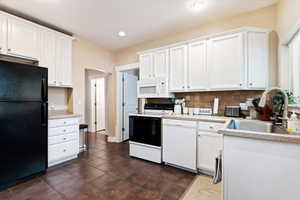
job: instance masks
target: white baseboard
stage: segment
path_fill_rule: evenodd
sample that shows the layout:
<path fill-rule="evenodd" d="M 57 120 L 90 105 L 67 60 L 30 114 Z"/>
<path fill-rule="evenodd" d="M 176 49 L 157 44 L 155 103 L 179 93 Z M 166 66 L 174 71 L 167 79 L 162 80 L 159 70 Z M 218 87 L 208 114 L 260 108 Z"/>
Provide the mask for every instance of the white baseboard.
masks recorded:
<path fill-rule="evenodd" d="M 108 138 L 108 142 L 115 143 L 121 143 L 122 141 L 120 138 L 116 137 L 109 136 Z"/>

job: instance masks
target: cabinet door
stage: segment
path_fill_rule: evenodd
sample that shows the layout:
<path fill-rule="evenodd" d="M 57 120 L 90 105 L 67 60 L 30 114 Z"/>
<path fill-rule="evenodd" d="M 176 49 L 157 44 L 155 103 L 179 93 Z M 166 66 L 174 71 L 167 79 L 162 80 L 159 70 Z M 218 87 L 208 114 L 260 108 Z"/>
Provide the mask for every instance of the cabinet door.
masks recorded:
<path fill-rule="evenodd" d="M 71 87 L 72 85 L 72 40 L 70 37 L 60 34 L 56 36 L 56 50 L 55 54 L 56 60 L 56 75 L 58 83 L 59 86 L 64 87 Z"/>
<path fill-rule="evenodd" d="M 237 34 L 234 34 L 226 36 L 214 38 L 209 41 L 209 56 L 208 65 L 210 76 L 210 88 L 214 90 L 221 90 L 240 89 L 245 86 L 244 81 L 244 59 L 243 36 L 242 32 Z"/>
<path fill-rule="evenodd" d="M 200 41 L 189 44 L 189 52 L 188 73 L 188 85 L 187 83 L 188 90 L 194 91 L 198 91 L 207 90 L 208 88 L 208 81 L 209 81 L 207 69 L 207 48 L 206 41 Z"/>
<path fill-rule="evenodd" d="M 187 59 L 187 45 L 181 45 L 183 46 L 178 46 L 170 49 L 170 72 L 169 81 L 169 91 L 174 92 L 180 92 L 185 90 L 186 81 L 186 77 Z"/>
<path fill-rule="evenodd" d="M 153 54 L 151 53 L 147 54 L 140 55 L 139 59 L 140 63 L 140 80 L 149 79 L 154 78 L 153 69 Z"/>
<path fill-rule="evenodd" d="M 24 20 L 12 17 L 8 17 L 8 28 L 7 53 L 11 55 L 16 56 L 30 58 L 37 59 L 38 55 L 37 44 L 37 32 L 38 28 L 29 22 L 28 22 Z"/>
<path fill-rule="evenodd" d="M 215 171 L 215 161 L 219 154 L 222 149 L 222 135 L 220 135 L 216 133 L 212 133 L 200 132 L 198 136 L 198 161 L 197 165 L 198 169 L 201 169 L 206 171 L 213 172 Z"/>
<path fill-rule="evenodd" d="M 265 89 L 268 85 L 269 76 L 268 74 L 269 50 L 268 52 L 269 46 L 269 40 L 268 33 L 249 32 L 248 34 L 247 32 L 247 42 L 248 70 L 248 88 L 255 89 Z"/>
<path fill-rule="evenodd" d="M 153 54 L 154 62 L 154 76 L 157 78 L 162 78 L 167 79 L 168 70 L 169 52 L 168 50 L 161 50 L 163 51 L 158 51 Z"/>
<path fill-rule="evenodd" d="M 0 14 L 0 53 L 5 54 L 7 49 L 7 19 L 4 15 Z"/>
<path fill-rule="evenodd" d="M 51 86 L 55 86 L 57 82 L 56 79 L 55 60 L 56 59 L 55 50 L 56 37 L 55 32 L 53 32 L 49 30 L 44 29 L 40 29 L 39 32 L 38 37 L 39 57 L 39 66 L 48 68 L 48 84 Z"/>

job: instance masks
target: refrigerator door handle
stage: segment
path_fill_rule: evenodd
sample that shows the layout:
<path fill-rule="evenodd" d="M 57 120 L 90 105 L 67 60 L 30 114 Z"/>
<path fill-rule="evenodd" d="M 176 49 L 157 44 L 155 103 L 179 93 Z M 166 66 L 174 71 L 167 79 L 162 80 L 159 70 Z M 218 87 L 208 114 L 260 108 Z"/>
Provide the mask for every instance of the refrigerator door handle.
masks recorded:
<path fill-rule="evenodd" d="M 43 101 L 47 101 L 47 89 L 48 85 L 47 84 L 47 80 L 44 78 L 42 78 L 42 97 Z"/>
<path fill-rule="evenodd" d="M 48 121 L 48 104 L 46 103 L 42 103 L 42 124 L 43 126 L 47 125 Z"/>

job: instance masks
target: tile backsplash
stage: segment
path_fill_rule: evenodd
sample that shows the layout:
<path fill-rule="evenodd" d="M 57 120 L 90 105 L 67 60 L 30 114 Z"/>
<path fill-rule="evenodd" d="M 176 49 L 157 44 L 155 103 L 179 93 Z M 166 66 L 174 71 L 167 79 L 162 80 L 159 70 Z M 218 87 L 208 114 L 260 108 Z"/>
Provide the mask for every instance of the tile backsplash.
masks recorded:
<path fill-rule="evenodd" d="M 245 103 L 248 98 L 252 98 L 259 97 L 262 95 L 263 91 L 256 91 L 250 90 L 252 91 L 214 91 L 206 92 L 184 93 L 179 93 L 175 94 L 176 98 L 185 98 L 186 100 L 187 107 L 200 108 L 212 108 L 213 106 L 214 98 L 219 98 L 219 112 L 222 116 L 223 115 L 225 108 L 225 106 L 239 106 L 240 103 Z M 147 102 L 150 103 L 166 103 L 170 102 L 170 99 L 148 99 Z"/>

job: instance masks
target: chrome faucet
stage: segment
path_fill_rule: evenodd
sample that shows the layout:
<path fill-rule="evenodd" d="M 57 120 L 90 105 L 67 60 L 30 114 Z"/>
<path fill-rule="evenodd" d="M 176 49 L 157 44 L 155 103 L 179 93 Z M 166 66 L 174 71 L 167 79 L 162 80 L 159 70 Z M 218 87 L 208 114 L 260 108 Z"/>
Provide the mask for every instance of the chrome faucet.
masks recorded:
<path fill-rule="evenodd" d="M 267 88 L 263 94 L 259 103 L 259 107 L 265 107 L 267 101 L 267 97 L 270 92 L 275 90 L 278 91 L 282 92 L 284 96 L 284 109 L 283 116 L 282 120 L 288 120 L 288 96 L 286 92 L 281 88 L 277 87 L 273 87 L 268 89 Z"/>

